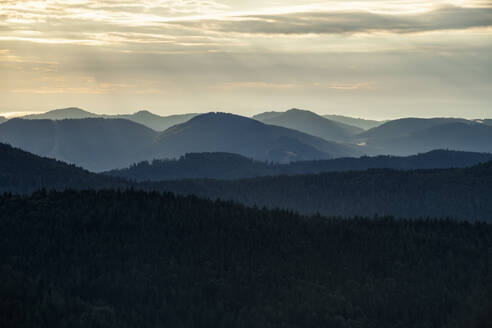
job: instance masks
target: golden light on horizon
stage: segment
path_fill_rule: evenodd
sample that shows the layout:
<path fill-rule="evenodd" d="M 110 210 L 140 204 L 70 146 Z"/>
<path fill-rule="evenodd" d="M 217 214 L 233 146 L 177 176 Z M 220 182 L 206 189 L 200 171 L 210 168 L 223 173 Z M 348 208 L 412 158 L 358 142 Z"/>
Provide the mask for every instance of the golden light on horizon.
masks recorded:
<path fill-rule="evenodd" d="M 251 113 L 261 108 L 283 108 L 294 102 L 317 111 L 340 111 L 368 117 L 395 116 L 403 113 L 426 114 L 429 107 L 437 115 L 446 111 L 468 115 L 486 114 L 491 102 L 491 65 L 488 55 L 492 50 L 492 2 L 483 0 L 347 1 L 285 0 L 281 2 L 215 0 L 201 1 L 62 1 L 49 0 L 45 1 L 1 1 L 0 6 L 4 19 L 0 23 L 0 70 L 5 79 L 0 84 L 3 112 L 32 108 L 37 111 L 77 104 L 100 112 L 131 111 L 137 106 L 151 108 L 158 113 L 204 110 L 217 107 L 240 113 Z M 253 85 L 257 93 L 253 99 L 249 96 Z"/>

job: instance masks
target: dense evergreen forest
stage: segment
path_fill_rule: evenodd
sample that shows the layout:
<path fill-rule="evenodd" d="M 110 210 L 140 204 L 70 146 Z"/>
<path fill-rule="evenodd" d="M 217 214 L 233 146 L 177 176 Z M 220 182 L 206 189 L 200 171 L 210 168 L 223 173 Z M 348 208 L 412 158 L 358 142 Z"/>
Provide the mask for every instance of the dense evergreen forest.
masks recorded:
<path fill-rule="evenodd" d="M 104 174 L 136 181 L 152 181 L 175 180 L 194 178 L 235 179 L 264 176 L 308 174 L 335 171 L 365 170 L 373 168 L 388 168 L 401 170 L 447 168 L 467 167 L 492 160 L 492 154 L 444 150 L 435 150 L 431 152 L 404 157 L 392 156 L 381 156 L 371 157 L 365 156 L 358 158 L 343 158 L 327 160 L 305 161 L 292 162 L 287 164 L 269 163 L 253 160 L 237 154 L 227 153 L 192 153 L 184 155 L 178 159 L 146 161 L 135 164 L 128 168 L 119 170 L 113 170 Z"/>
<path fill-rule="evenodd" d="M 193 194 L 207 198 L 229 199 L 249 205 L 284 208 L 298 211 L 304 214 L 314 214 L 318 212 L 324 215 L 351 216 L 394 215 L 398 217 L 414 218 L 427 216 L 438 217 L 449 217 L 470 220 L 492 220 L 492 161 L 469 168 L 452 169 L 410 170 L 406 171 L 383 169 L 374 169 L 363 171 L 333 172 L 309 175 L 263 177 L 238 180 L 188 180 L 139 183 L 93 173 L 52 159 L 42 158 L 5 145 L 0 145 L 0 192 L 28 194 L 41 188 L 60 190 L 67 188 L 80 190 L 108 188 L 121 189 L 131 188 L 152 191 L 169 191 L 185 194 Z"/>
<path fill-rule="evenodd" d="M 265 177 L 248 179 L 225 181 L 205 179 L 197 180 L 166 181 L 162 182 L 139 184 L 142 188 L 196 195 L 213 199 L 218 198 L 240 202 L 249 205 L 265 206 L 271 208 L 284 208 L 299 211 L 304 214 L 317 214 L 342 216 L 393 215 L 399 217 L 415 218 L 428 216 L 437 217 L 446 217 L 470 220 L 492 220 L 492 161 L 467 168 L 401 171 L 386 169 L 375 169 L 364 171 L 333 172 L 309 175 Z"/>
<path fill-rule="evenodd" d="M 85 189 L 113 188 L 126 186 L 128 184 L 121 179 L 119 179 L 95 174 L 75 166 L 63 162 L 48 158 L 44 158 L 18 149 L 5 144 L 0 143 L 0 193 L 9 192 L 27 194 L 42 188 L 62 190 L 66 188 Z"/>
<path fill-rule="evenodd" d="M 470 327 L 481 328 L 490 327 L 492 287 L 492 226 L 484 223 L 469 223 L 447 220 L 396 220 L 389 217 L 345 219 L 301 216 L 287 211 L 249 208 L 227 202 L 127 190 L 129 191 L 38 192 L 29 197 L 4 195 L 0 200 L 0 327 L 312 327 L 390 328 Z"/>

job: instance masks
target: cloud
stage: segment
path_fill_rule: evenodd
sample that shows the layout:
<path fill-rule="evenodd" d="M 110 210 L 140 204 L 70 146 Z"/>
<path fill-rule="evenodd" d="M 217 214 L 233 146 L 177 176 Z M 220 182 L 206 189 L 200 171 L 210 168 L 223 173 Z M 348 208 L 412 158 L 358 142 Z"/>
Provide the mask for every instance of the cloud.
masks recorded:
<path fill-rule="evenodd" d="M 325 110 L 326 106 L 352 108 L 381 113 L 406 106 L 411 114 L 418 110 L 447 114 L 452 107 L 458 112 L 475 109 L 475 113 L 490 111 L 491 96 L 492 4 L 489 0 L 277 0 L 270 1 L 250 0 L 141 0 L 0 0 L 0 94 L 5 110 L 44 109 L 66 105 L 76 105 L 103 112 L 128 110 L 134 112 L 136 106 L 177 111 L 205 111 L 217 108 L 247 112 L 269 106 L 302 107 Z"/>
<path fill-rule="evenodd" d="M 210 20 L 176 22 L 172 23 L 212 31 L 216 31 L 224 33 L 267 34 L 335 34 L 380 32 L 401 33 L 411 33 L 444 30 L 458 30 L 476 27 L 492 27 L 492 7 L 467 8 L 451 6 L 446 6 L 428 12 L 407 14 L 383 14 L 364 11 L 316 12 L 305 12 L 274 15 L 249 15 Z"/>

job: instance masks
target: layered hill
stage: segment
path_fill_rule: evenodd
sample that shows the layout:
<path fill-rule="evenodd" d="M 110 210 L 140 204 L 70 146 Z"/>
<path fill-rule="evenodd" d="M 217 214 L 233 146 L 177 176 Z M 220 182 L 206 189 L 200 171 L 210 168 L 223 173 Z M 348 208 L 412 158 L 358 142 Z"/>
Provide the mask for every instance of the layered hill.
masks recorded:
<path fill-rule="evenodd" d="M 135 162 L 154 158 L 152 144 L 157 135 L 157 132 L 137 123 L 121 119 L 111 119 L 91 118 L 89 119 L 65 120 L 34 120 L 12 119 L 0 125 L 0 142 L 7 143 L 38 155 L 53 158 L 81 166 L 92 171 L 101 171 L 128 166 Z"/>
<path fill-rule="evenodd" d="M 44 113 L 25 115 L 27 116 L 22 116 L 22 119 L 36 119 L 53 120 L 74 119 L 95 118 L 99 116 L 99 115 L 92 113 L 76 107 L 65 108 L 52 110 Z"/>
<path fill-rule="evenodd" d="M 159 182 L 142 184 L 147 188 L 170 191 L 185 194 L 192 194 L 213 199 L 229 199 L 249 205 L 265 206 L 272 208 L 287 208 L 306 214 L 320 213 L 325 215 L 342 216 L 364 216 L 377 214 L 382 215 L 389 214 L 401 217 L 417 218 L 422 217 L 447 217 L 468 220 L 492 221 L 492 161 L 469 168 L 418 170 L 403 171 L 387 169 L 375 169 L 364 171 L 333 172 L 307 175 L 266 177 L 227 181 L 212 180 L 208 179 Z"/>
<path fill-rule="evenodd" d="M 231 114 L 211 113 L 198 116 L 185 123 L 176 125 L 161 133 L 155 131 L 140 124 L 124 119 L 110 119 L 96 118 L 72 120 L 34 120 L 12 119 L 0 126 L 0 142 L 7 143 L 36 154 L 61 160 L 81 166 L 92 171 L 104 171 L 125 167 L 144 160 L 175 158 L 191 152 L 231 152 L 262 161 L 286 162 L 297 160 L 306 160 L 353 156 L 360 154 L 355 147 L 328 141 L 293 130 L 264 124 L 255 120 Z"/>
<path fill-rule="evenodd" d="M 363 132 L 359 134 L 359 137 L 368 139 L 369 140 L 397 138 L 408 136 L 433 127 L 453 123 L 473 124 L 473 122 L 459 118 L 432 118 L 428 119 L 422 118 L 402 118 L 404 119 L 391 120 L 381 125 Z"/>
<path fill-rule="evenodd" d="M 485 153 L 462 152 L 442 150 L 436 150 L 430 152 L 406 157 L 386 156 L 351 158 L 340 158 L 328 160 L 306 161 L 293 162 L 284 164 L 262 162 L 253 160 L 237 154 L 227 153 L 189 153 L 177 159 L 171 160 L 155 160 L 151 162 L 143 161 L 128 168 L 106 172 L 107 175 L 120 177 L 135 181 L 157 181 L 201 178 L 224 179 L 237 179 L 263 176 L 284 175 L 294 175 L 338 171 L 346 171 L 365 170 L 373 168 L 389 168 L 401 170 L 423 169 L 465 167 L 492 160 L 492 154 Z"/>
<path fill-rule="evenodd" d="M 73 119 L 96 118 L 121 119 L 126 119 L 146 126 L 157 131 L 163 131 L 172 126 L 184 122 L 199 114 L 193 113 L 179 115 L 163 116 L 157 115 L 145 110 L 130 114 L 104 115 L 95 114 L 76 107 L 71 107 L 69 108 L 57 109 L 49 111 L 45 113 L 27 115 L 22 117 L 22 119 L 43 119 L 56 120 Z"/>
<path fill-rule="evenodd" d="M 236 153 L 256 160 L 282 162 L 315 159 L 323 159 L 347 156 L 353 156 L 359 154 L 358 150 L 354 147 L 330 141 L 291 129 L 264 124 L 256 120 L 236 115 L 224 113 L 210 113 L 197 116 L 182 124 L 172 127 L 160 134 L 157 140 L 158 158 L 171 158 L 178 157 L 190 152 L 227 152 Z"/>
<path fill-rule="evenodd" d="M 370 120 L 366 119 L 350 117 L 341 115 L 324 115 L 322 116 L 330 120 L 335 121 L 342 123 L 360 128 L 364 130 L 367 130 L 381 125 L 386 122 L 384 121 Z"/>
<path fill-rule="evenodd" d="M 151 191 L 170 191 L 183 194 L 190 194 L 213 199 L 217 198 L 234 200 L 247 205 L 254 205 L 294 210 L 306 214 L 320 213 L 330 215 L 347 217 L 352 216 L 392 215 L 409 218 L 428 217 L 447 217 L 466 220 L 492 220 L 492 161 L 468 168 L 397 171 L 388 169 L 374 169 L 363 171 L 351 171 L 289 176 L 285 175 L 236 180 L 220 180 L 204 179 L 138 183 L 90 173 L 81 169 L 52 160 L 26 153 L 8 146 L 2 146 L 0 154 L 0 192 L 29 193 L 39 188 L 54 189 L 72 188 L 77 189 L 123 188 L 129 187 Z"/>
<path fill-rule="evenodd" d="M 407 155 L 421 152 L 425 152 L 436 148 L 478 152 L 492 152 L 492 126 L 474 123 L 469 121 L 463 122 L 459 120 L 451 121 L 448 120 L 443 123 L 433 124 L 437 122 L 431 119 L 429 122 L 423 121 L 424 124 L 419 124 L 410 129 L 390 129 L 382 130 L 383 126 L 368 131 L 360 135 L 368 147 L 369 152 L 374 151 L 378 153 L 386 153 L 398 155 Z"/>
<path fill-rule="evenodd" d="M 81 168 L 52 159 L 40 157 L 5 144 L 0 144 L 0 193 L 10 192 L 14 193 L 27 194 L 43 188 L 59 190 L 63 190 L 67 188 L 76 189 L 88 189 L 117 188 L 126 186 L 126 183 L 120 179 L 111 178 L 95 174 Z"/>
<path fill-rule="evenodd" d="M 339 141 L 351 141 L 354 135 L 364 131 L 360 128 L 331 120 L 328 119 L 309 111 L 297 109 L 292 109 L 285 112 L 273 112 L 256 115 L 253 118 L 261 121 L 266 124 L 275 125 L 297 130 L 309 134 L 320 137 L 326 140 Z"/>
<path fill-rule="evenodd" d="M 140 111 L 133 114 L 119 115 L 115 115 L 111 116 L 107 115 L 104 117 L 113 118 L 118 118 L 127 119 L 137 123 L 139 123 L 157 131 L 163 131 L 167 129 L 172 126 L 183 123 L 196 116 L 200 114 L 193 113 L 178 115 L 164 116 L 160 116 L 152 113 L 148 111 Z"/>

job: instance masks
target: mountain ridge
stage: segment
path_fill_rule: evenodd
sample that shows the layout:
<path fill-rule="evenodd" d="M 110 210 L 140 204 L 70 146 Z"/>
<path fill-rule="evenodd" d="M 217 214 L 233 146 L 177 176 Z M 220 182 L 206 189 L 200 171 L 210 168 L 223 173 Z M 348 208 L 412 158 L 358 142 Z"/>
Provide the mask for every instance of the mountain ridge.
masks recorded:
<path fill-rule="evenodd" d="M 313 112 L 294 108 L 283 112 L 277 112 L 260 114 L 252 117 L 266 124 L 275 125 L 297 130 L 312 135 L 317 136 L 326 140 L 337 141 L 352 141 L 353 136 L 363 131 L 362 129 L 342 123 L 330 120 Z"/>
<path fill-rule="evenodd" d="M 69 108 L 56 109 L 43 113 L 26 115 L 19 118 L 32 120 L 45 119 L 57 120 L 70 119 L 99 118 L 118 119 L 126 119 L 146 126 L 156 131 L 162 131 L 174 125 L 182 123 L 199 114 L 197 113 L 192 113 L 163 116 L 158 115 L 146 110 L 141 110 L 131 114 L 117 114 L 113 115 L 101 114 L 97 114 L 75 107 L 67 107 Z"/>
<path fill-rule="evenodd" d="M 329 158 L 358 155 L 358 150 L 354 147 L 328 141 L 293 130 L 275 126 L 266 125 L 258 121 L 237 115 L 211 113 L 197 116 L 187 122 L 176 125 L 160 133 L 141 124 L 124 119 L 91 118 L 83 119 L 49 120 L 35 120 L 11 119 L 0 126 L 0 140 L 36 154 L 50 157 L 76 164 L 92 171 L 103 171 L 126 167 L 133 163 L 159 158 L 163 159 L 178 157 L 190 152 L 223 151 L 233 152 L 261 160 L 285 162 L 293 160 Z"/>
<path fill-rule="evenodd" d="M 293 162 L 286 164 L 275 164 L 258 161 L 233 153 L 188 153 L 175 160 L 156 160 L 137 163 L 128 168 L 103 172 L 104 174 L 136 181 L 152 181 L 208 178 L 213 179 L 240 179 L 267 176 L 312 174 L 337 171 L 355 171 L 379 168 L 386 168 L 403 170 L 467 167 L 492 160 L 492 154 L 438 150 L 406 157 L 390 156 L 384 156 L 352 158 L 342 158 L 327 160 Z"/>
<path fill-rule="evenodd" d="M 360 118 L 352 117 L 341 115 L 330 114 L 328 115 L 321 115 L 324 117 L 331 120 L 336 121 L 360 128 L 364 130 L 367 130 L 378 126 L 388 121 L 382 121 L 372 120 Z"/>

